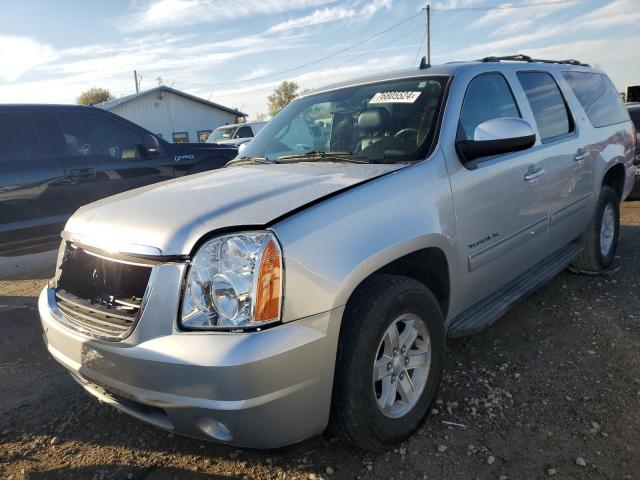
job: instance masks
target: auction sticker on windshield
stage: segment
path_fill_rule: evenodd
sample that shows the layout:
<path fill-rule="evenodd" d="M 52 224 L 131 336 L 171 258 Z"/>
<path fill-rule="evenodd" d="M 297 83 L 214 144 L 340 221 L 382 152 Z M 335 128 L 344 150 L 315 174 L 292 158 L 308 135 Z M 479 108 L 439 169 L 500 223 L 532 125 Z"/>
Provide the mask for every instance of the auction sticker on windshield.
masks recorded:
<path fill-rule="evenodd" d="M 369 102 L 369 104 L 392 103 L 414 103 L 417 99 L 420 96 L 421 92 L 409 91 L 394 91 L 390 92 L 380 92 L 374 95 L 374 96 Z"/>

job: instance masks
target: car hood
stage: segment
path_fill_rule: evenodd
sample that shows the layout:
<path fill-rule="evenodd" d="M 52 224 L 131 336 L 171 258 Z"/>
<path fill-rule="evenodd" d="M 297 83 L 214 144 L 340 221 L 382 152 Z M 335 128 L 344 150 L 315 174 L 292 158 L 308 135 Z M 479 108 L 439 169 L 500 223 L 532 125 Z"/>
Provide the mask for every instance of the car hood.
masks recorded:
<path fill-rule="evenodd" d="M 319 199 L 406 166 L 401 164 L 383 165 L 365 164 L 309 163 L 235 166 L 185 177 L 125 192 L 82 207 L 68 220 L 63 237 L 109 251 L 158 255 L 185 255 L 190 253 L 199 239 L 211 231 L 233 227 L 247 228 L 263 226 L 284 215 Z"/>

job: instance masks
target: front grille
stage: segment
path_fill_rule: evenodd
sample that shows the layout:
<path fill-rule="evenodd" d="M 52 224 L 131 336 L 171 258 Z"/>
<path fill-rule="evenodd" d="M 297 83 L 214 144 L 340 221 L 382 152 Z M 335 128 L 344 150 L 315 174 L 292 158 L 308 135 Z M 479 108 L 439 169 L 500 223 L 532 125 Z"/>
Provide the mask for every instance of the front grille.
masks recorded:
<path fill-rule="evenodd" d="M 69 243 L 66 248 L 64 259 L 60 266 L 61 273 L 56 286 L 56 302 L 63 321 L 67 326 L 89 336 L 111 341 L 119 341 L 131 334 L 141 313 L 144 296 L 150 280 L 152 267 L 148 265 L 137 265 L 126 263 L 87 251 Z"/>

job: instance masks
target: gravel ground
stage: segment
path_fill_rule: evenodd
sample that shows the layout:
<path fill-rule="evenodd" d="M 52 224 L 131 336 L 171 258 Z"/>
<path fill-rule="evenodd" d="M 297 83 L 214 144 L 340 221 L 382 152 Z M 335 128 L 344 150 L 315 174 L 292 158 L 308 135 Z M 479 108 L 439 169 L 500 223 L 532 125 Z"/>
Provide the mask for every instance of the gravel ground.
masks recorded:
<path fill-rule="evenodd" d="M 166 434 L 127 417 L 89 397 L 45 352 L 38 324 L 35 297 L 47 274 L 39 263 L 34 276 L 22 268 L 14 278 L 4 269 L 5 280 L 0 280 L 0 479 L 203 479 L 207 478 L 306 479 L 370 478 L 401 479 L 465 479 L 584 478 L 629 479 L 640 477 L 640 202 L 627 202 L 623 208 L 623 229 L 617 261 L 619 270 L 608 276 L 583 276 L 564 272 L 478 336 L 449 342 L 446 376 L 436 406 L 416 436 L 384 454 L 368 454 L 348 448 L 326 435 L 283 450 L 263 452 L 243 451 Z"/>

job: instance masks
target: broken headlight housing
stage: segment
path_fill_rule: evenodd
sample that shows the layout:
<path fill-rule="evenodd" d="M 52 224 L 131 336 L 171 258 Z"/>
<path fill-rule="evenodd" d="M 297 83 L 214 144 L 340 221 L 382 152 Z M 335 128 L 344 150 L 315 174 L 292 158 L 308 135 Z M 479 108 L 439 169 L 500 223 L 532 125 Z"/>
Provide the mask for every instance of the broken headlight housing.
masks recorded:
<path fill-rule="evenodd" d="M 218 236 L 205 242 L 198 250 L 191 263 L 184 288 L 180 319 L 181 327 L 188 330 L 239 329 L 260 327 L 280 320 L 282 300 L 282 284 L 283 270 L 281 249 L 274 235 L 267 231 L 257 231 Z"/>

